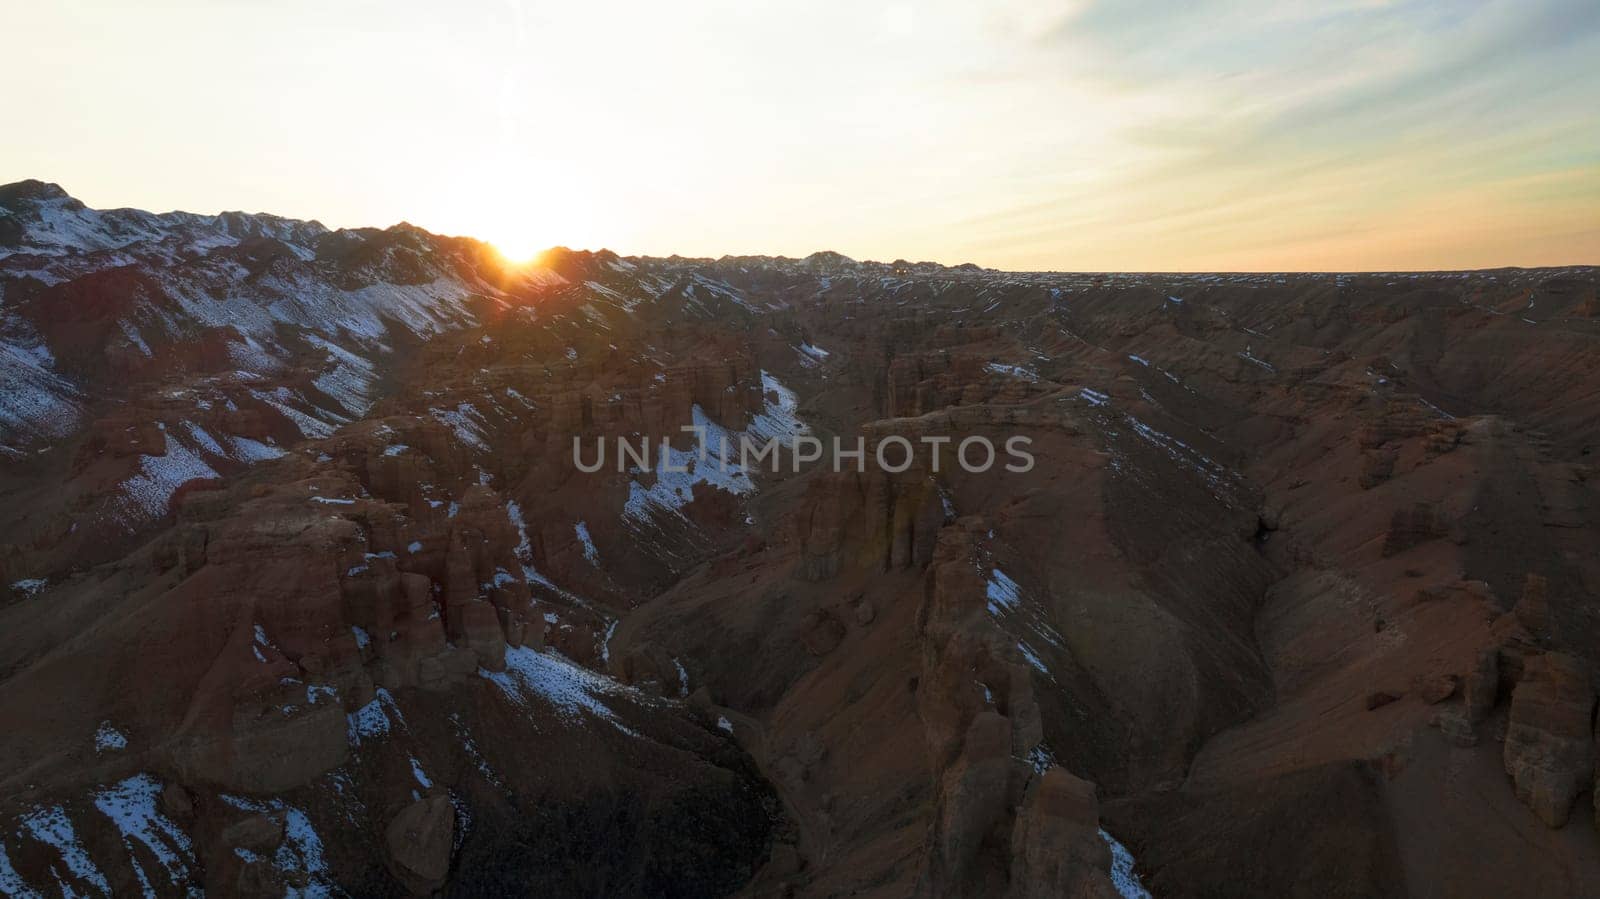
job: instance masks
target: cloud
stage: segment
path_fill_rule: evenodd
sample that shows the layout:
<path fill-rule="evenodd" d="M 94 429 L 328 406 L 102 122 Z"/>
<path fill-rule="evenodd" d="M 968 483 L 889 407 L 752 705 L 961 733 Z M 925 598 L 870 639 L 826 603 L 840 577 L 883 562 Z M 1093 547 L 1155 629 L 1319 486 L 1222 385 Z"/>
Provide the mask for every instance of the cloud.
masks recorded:
<path fill-rule="evenodd" d="M 1428 209 L 1475 210 L 1470 253 L 1463 250 L 1461 265 L 1484 263 L 1492 253 L 1481 223 L 1506 222 L 1508 244 L 1495 258 L 1505 263 L 1530 216 L 1506 187 L 1546 177 L 1582 197 L 1600 159 L 1600 82 L 1589 75 L 1600 41 L 1600 6 L 1579 0 L 1533 2 L 1289 4 L 1214 2 L 1174 6 L 1147 0 L 1086 5 L 1032 42 L 1037 64 L 1150 109 L 1115 134 L 1123 153 L 1142 161 L 1103 183 L 1073 186 L 968 219 L 974 247 L 984 254 L 1005 254 L 1014 265 L 1050 258 L 1107 260 L 1093 266 L 1201 267 L 1220 259 L 1291 260 L 1293 247 L 1307 254 L 1301 268 L 1336 263 L 1358 267 L 1364 257 L 1400 265 L 1417 240 L 1384 245 L 1393 235 L 1383 219 L 1416 223 Z M 1552 243 L 1574 253 L 1600 216 L 1595 206 L 1586 228 L 1581 205 L 1544 200 L 1566 228 Z M 1439 221 L 1425 244 L 1448 243 L 1449 221 Z"/>

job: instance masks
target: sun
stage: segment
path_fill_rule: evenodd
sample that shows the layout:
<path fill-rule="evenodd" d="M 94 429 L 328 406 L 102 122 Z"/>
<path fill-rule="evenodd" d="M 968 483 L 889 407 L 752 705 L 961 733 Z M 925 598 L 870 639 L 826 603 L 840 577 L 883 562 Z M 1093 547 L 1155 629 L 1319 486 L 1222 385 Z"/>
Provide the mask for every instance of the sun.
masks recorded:
<path fill-rule="evenodd" d="M 534 264 L 554 243 L 532 233 L 493 235 L 480 238 L 490 245 L 506 263 L 515 266 L 524 266 Z"/>
<path fill-rule="evenodd" d="M 519 159 L 507 152 L 480 147 L 477 153 L 461 156 L 448 179 L 432 186 L 429 219 L 444 233 L 470 236 L 491 245 L 510 265 L 532 264 L 548 249 L 558 246 L 599 248 L 608 228 L 598 228 L 597 202 L 575 172 L 549 170 L 536 159 Z"/>
<path fill-rule="evenodd" d="M 530 206 L 513 198 L 506 198 L 505 205 L 486 203 L 478 208 L 462 211 L 459 230 L 489 244 L 510 264 L 522 265 L 531 263 L 548 248 L 561 242 L 559 218 L 536 206 Z"/>
<path fill-rule="evenodd" d="M 495 194 L 473 208 L 461 210 L 459 231 L 489 243 L 510 263 L 516 265 L 532 264 L 553 246 L 600 248 L 598 229 L 594 228 L 591 208 L 579 198 L 551 190 L 531 190 L 526 192 L 507 192 Z"/>

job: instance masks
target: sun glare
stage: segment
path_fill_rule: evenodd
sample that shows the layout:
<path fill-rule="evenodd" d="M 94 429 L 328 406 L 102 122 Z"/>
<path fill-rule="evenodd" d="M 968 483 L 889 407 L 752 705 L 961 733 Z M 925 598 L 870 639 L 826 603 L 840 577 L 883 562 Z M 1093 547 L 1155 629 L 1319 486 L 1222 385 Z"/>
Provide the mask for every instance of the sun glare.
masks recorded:
<path fill-rule="evenodd" d="M 418 215 L 419 224 L 437 232 L 473 237 L 491 245 L 510 265 L 532 264 L 547 250 L 557 245 L 598 249 L 609 235 L 596 227 L 595 200 L 586 195 L 571 172 L 547 176 L 539 158 L 520 158 L 503 148 L 481 147 L 473 148 L 457 160 L 450 179 L 432 186 L 425 204 L 427 216 Z"/>
<path fill-rule="evenodd" d="M 478 237 L 491 245 L 507 263 L 517 266 L 533 264 L 555 242 L 527 233 L 507 233 L 489 232 Z"/>
<path fill-rule="evenodd" d="M 452 230 L 487 242 L 509 263 L 520 265 L 532 262 L 545 250 L 562 241 L 560 217 L 554 211 L 522 200 L 514 195 L 488 197 L 479 208 L 461 209 L 453 217 Z"/>

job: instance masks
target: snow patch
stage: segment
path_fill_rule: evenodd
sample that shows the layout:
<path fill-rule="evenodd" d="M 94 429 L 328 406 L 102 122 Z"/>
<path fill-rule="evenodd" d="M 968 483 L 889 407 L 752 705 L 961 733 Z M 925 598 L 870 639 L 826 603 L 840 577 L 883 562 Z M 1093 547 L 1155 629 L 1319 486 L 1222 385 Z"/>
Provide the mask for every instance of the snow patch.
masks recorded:
<path fill-rule="evenodd" d="M 704 484 L 738 496 L 754 491 L 754 484 L 738 462 L 740 442 L 737 435 L 731 434 L 711 420 L 699 406 L 695 405 L 692 410 L 697 446 L 695 450 L 679 450 L 670 446 L 658 447 L 655 456 L 654 482 L 648 489 L 635 480 L 630 483 L 630 494 L 624 508 L 623 517 L 636 523 L 647 521 L 655 512 L 677 513 L 692 501 L 694 487 Z"/>
<path fill-rule="evenodd" d="M 285 451 L 277 447 L 244 437 L 233 436 L 227 438 L 231 449 L 230 455 L 238 461 L 249 463 L 269 460 L 279 458 L 285 455 Z"/>
<path fill-rule="evenodd" d="M 488 450 L 488 444 L 484 431 L 485 421 L 481 413 L 470 403 L 462 402 L 453 409 L 430 409 L 429 413 L 434 419 L 451 428 L 460 442 L 475 449 Z"/>
<path fill-rule="evenodd" d="M 53 361 L 43 342 L 29 336 L 26 343 L 0 342 L 0 382 L 6 386 L 0 393 L 0 439 L 62 437 L 77 427 L 81 412 L 78 400 L 80 393 L 74 384 L 50 369 Z"/>
<path fill-rule="evenodd" d="M 41 894 L 31 889 L 15 870 L 7 854 L 4 843 L 0 841 L 0 895 L 22 899 L 41 899 Z"/>
<path fill-rule="evenodd" d="M 1238 353 L 1238 357 L 1270 372 L 1276 372 L 1275 367 L 1269 363 L 1252 355 L 1251 350 L 1248 346 L 1246 350 Z"/>
<path fill-rule="evenodd" d="M 305 438 L 322 439 L 331 436 L 335 430 L 335 425 L 290 405 L 291 400 L 299 400 L 298 395 L 286 388 L 281 387 L 270 393 L 262 390 L 250 390 L 251 396 L 271 407 L 293 423 Z M 345 421 L 341 417 L 329 415 L 341 424 Z"/>
<path fill-rule="evenodd" d="M 10 585 L 11 589 L 20 593 L 27 598 L 32 598 L 45 589 L 48 585 L 48 581 L 43 578 L 25 578 L 14 582 Z"/>
<path fill-rule="evenodd" d="M 377 377 L 374 364 L 369 360 L 325 339 L 312 335 L 306 335 L 307 341 L 327 353 L 325 364 L 329 366 L 313 380 L 313 384 L 323 393 L 334 400 L 344 411 L 355 417 L 363 416 L 372 406 L 372 395 Z"/>
<path fill-rule="evenodd" d="M 679 693 L 680 697 L 687 697 L 689 693 L 689 676 L 685 668 L 682 663 L 677 657 L 673 657 L 673 661 L 679 680 Z"/>
<path fill-rule="evenodd" d="M 590 535 L 586 522 L 580 520 L 575 526 L 575 533 L 582 547 L 585 559 L 592 565 L 598 567 L 598 551 Z"/>
<path fill-rule="evenodd" d="M 807 368 L 814 368 L 826 361 L 832 353 L 804 342 L 795 348 L 801 365 Z"/>
<path fill-rule="evenodd" d="M 355 504 L 355 500 L 351 498 L 347 498 L 327 497 L 318 495 L 309 497 L 311 502 L 327 505 L 341 505 L 346 506 Z"/>
<path fill-rule="evenodd" d="M 349 742 L 353 745 L 358 745 L 365 740 L 377 739 L 390 733 L 396 720 L 403 726 L 404 720 L 392 695 L 385 688 L 378 688 L 374 699 L 356 711 L 347 714 L 347 727 Z"/>
<path fill-rule="evenodd" d="M 74 879 L 88 883 L 99 889 L 102 894 L 108 895 L 112 892 L 109 883 L 90 857 L 78 839 L 72 824 L 62 808 L 56 807 L 37 808 L 20 819 L 21 828 L 35 839 L 54 848 L 68 871 Z M 63 883 L 62 890 L 64 894 L 72 894 Z"/>
<path fill-rule="evenodd" d="M 224 457 L 228 455 L 220 444 L 206 431 L 198 425 L 192 422 L 185 421 L 181 423 L 192 441 L 198 446 L 200 450 L 210 455 Z"/>
<path fill-rule="evenodd" d="M 1126 899 L 1151 899 L 1151 894 L 1143 887 L 1135 870 L 1135 861 L 1130 851 L 1104 829 L 1100 829 L 1099 834 L 1111 850 L 1112 860 L 1110 875 L 1114 885 L 1120 895 Z"/>
<path fill-rule="evenodd" d="M 422 768 L 420 763 L 416 758 L 412 757 L 410 761 L 412 772 L 415 779 L 423 789 L 428 789 L 432 787 L 432 782 L 426 775 Z"/>
<path fill-rule="evenodd" d="M 221 477 L 196 454 L 164 431 L 165 452 L 161 455 L 145 455 L 140 457 L 140 471 L 122 483 L 117 501 L 125 517 L 126 524 L 162 518 L 168 513 L 172 496 L 180 486 L 193 480 L 216 479 Z"/>
<path fill-rule="evenodd" d="M 98 793 L 94 799 L 94 806 L 116 824 L 136 874 L 149 893 L 152 886 L 134 851 L 134 842 L 142 844 L 157 861 L 165 872 L 168 883 L 178 892 L 183 892 L 192 883 L 195 858 L 191 838 L 176 824 L 159 812 L 158 801 L 163 786 L 150 774 L 138 774 Z"/>
<path fill-rule="evenodd" d="M 590 718 L 605 721 L 631 734 L 601 697 L 622 695 L 627 692 L 620 684 L 576 665 L 553 651 L 540 652 L 526 646 L 507 649 L 505 656 L 506 670 L 500 673 L 479 669 L 479 676 L 493 683 L 517 706 L 532 710 L 536 703 L 553 707 L 558 715 L 570 723 L 578 723 Z"/>
<path fill-rule="evenodd" d="M 1026 381 L 1031 383 L 1039 381 L 1039 376 L 1030 369 L 1024 366 L 991 362 L 985 365 L 985 369 L 992 373 L 1004 375 Z"/>
<path fill-rule="evenodd" d="M 107 721 L 100 724 L 95 734 L 95 747 L 97 752 L 118 751 L 127 748 L 127 738 Z"/>
<path fill-rule="evenodd" d="M 764 404 L 763 411 L 754 417 L 745 432 L 752 440 L 763 441 L 774 439 L 787 442 L 797 437 L 810 433 L 810 429 L 798 416 L 798 400 L 796 394 L 785 386 L 774 376 L 763 369 L 761 376 Z"/>
<path fill-rule="evenodd" d="M 1020 590 L 1016 582 L 998 568 L 994 568 L 986 584 L 986 594 L 988 602 L 988 610 L 991 615 L 999 615 L 1003 612 L 1015 612 L 1020 603 Z"/>

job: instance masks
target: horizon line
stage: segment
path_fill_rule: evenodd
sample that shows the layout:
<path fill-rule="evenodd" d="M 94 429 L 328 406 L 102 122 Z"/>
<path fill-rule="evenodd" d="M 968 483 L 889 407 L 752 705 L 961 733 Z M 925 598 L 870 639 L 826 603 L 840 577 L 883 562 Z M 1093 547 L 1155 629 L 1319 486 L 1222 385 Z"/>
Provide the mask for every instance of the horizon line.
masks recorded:
<path fill-rule="evenodd" d="M 28 184 L 57 189 L 62 195 L 98 213 L 133 211 L 159 216 L 182 215 L 217 217 L 224 215 L 265 216 L 322 227 L 330 233 L 367 230 L 388 231 L 407 226 L 440 238 L 472 241 L 494 250 L 513 268 L 537 265 L 539 259 L 553 252 L 611 254 L 621 259 L 661 261 L 677 260 L 718 262 L 731 259 L 763 259 L 801 262 L 819 255 L 836 255 L 854 264 L 890 267 L 902 262 L 910 266 L 934 266 L 953 271 L 964 267 L 997 273 L 1025 275 L 1111 276 L 1289 275 L 1304 276 L 1456 274 L 1476 274 L 1504 271 L 1578 270 L 1600 268 L 1600 260 L 1546 265 L 1507 264 L 1461 268 L 1311 269 L 1016 269 L 993 267 L 969 261 L 956 263 L 900 258 L 890 261 L 860 258 L 832 249 L 818 249 L 801 257 L 780 253 L 725 253 L 719 256 L 672 253 L 627 253 L 605 246 L 590 248 L 555 244 L 541 249 L 529 259 L 513 259 L 491 240 L 471 234 L 452 234 L 402 219 L 389 225 L 328 225 L 319 218 L 302 218 L 264 210 L 221 209 L 213 213 L 174 208 L 159 212 L 135 206 L 92 206 L 55 181 L 29 177 L 0 184 L 0 191 Z"/>

